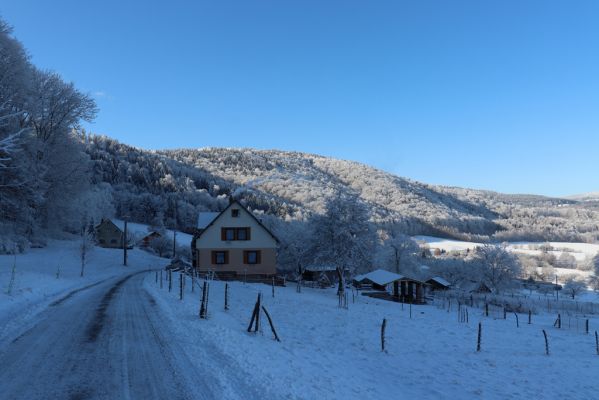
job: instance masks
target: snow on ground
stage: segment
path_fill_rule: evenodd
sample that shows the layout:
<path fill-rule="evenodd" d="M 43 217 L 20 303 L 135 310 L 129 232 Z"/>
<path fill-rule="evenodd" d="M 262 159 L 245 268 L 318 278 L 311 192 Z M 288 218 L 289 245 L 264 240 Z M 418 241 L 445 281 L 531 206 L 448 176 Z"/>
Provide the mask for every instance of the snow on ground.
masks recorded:
<path fill-rule="evenodd" d="M 412 319 L 407 305 L 359 296 L 354 304 L 350 296 L 349 310 L 339 309 L 334 289 L 304 289 L 298 294 L 294 285 L 284 288 L 277 287 L 274 299 L 268 285 L 230 282 L 230 311 L 224 311 L 224 282 L 210 281 L 209 320 L 198 319 L 200 292 L 197 284 L 193 294 L 188 278 L 184 301 L 179 301 L 177 288 L 169 294 L 166 283 L 161 290 L 153 274 L 149 274 L 144 284 L 177 333 L 177 339 L 199 366 L 211 361 L 226 399 L 228 386 L 238 386 L 239 382 L 255 389 L 247 398 L 299 399 L 419 398 L 424 399 L 594 399 L 599 389 L 599 357 L 596 353 L 594 335 L 552 327 L 555 315 L 534 315 L 532 325 L 525 324 L 526 316 L 520 316 L 520 327 L 516 328 L 513 316 L 498 320 L 482 317 L 482 310 L 470 309 L 470 324 L 458 323 L 455 309 L 450 312 L 428 305 L 412 307 Z M 263 304 L 271 315 L 282 342 L 275 342 L 263 314 L 261 331 L 257 334 L 246 332 L 257 293 L 263 293 Z M 380 350 L 380 328 L 383 318 L 387 318 L 387 353 Z M 477 324 L 481 320 L 483 325 L 482 352 L 476 353 Z M 546 356 L 542 329 L 548 330 L 551 355 Z M 599 328 L 599 317 L 590 320 L 591 330 Z"/>
<path fill-rule="evenodd" d="M 46 248 L 32 249 L 23 254 L 13 255 L 0 255 L 0 339 L 13 329 L 42 310 L 52 301 L 74 290 L 88 286 L 111 277 L 128 273 L 134 270 L 154 268 L 168 264 L 168 260 L 162 259 L 140 250 L 134 249 L 128 251 L 128 267 L 123 266 L 123 252 L 119 249 L 109 249 L 94 247 L 88 254 L 83 278 L 80 276 L 81 265 L 78 241 L 66 241 L 50 240 Z M 16 261 L 14 280 L 12 270 Z"/>

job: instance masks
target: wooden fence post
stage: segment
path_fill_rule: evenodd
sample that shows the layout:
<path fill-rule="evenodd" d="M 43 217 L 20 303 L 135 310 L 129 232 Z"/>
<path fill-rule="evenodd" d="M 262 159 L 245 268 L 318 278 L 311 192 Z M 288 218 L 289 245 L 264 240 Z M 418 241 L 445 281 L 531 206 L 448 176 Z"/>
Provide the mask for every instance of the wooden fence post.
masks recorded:
<path fill-rule="evenodd" d="M 488 303 L 485 303 L 485 316 L 488 317 L 489 315 L 489 310 Z"/>
<path fill-rule="evenodd" d="M 275 298 L 275 279 L 273 276 L 272 281 L 272 297 Z"/>
<path fill-rule="evenodd" d="M 542 331 L 544 336 L 545 341 L 545 345 L 546 355 L 550 355 L 549 350 L 548 338 L 545 330 Z"/>
<path fill-rule="evenodd" d="M 164 288 L 163 287 L 163 272 L 164 271 L 160 270 L 160 289 Z"/>
<path fill-rule="evenodd" d="M 596 348 L 596 352 L 599 357 L 599 337 L 597 331 L 595 331 Z"/>
<path fill-rule="evenodd" d="M 532 315 L 531 310 L 530 309 L 528 312 L 528 324 L 531 324 L 532 318 L 531 314 Z"/>
<path fill-rule="evenodd" d="M 184 274 L 180 273 L 180 292 L 179 294 L 180 300 L 183 300 L 183 275 Z"/>
<path fill-rule="evenodd" d="M 477 345 L 477 350 L 475 351 L 480 352 L 481 350 L 481 346 L 482 328 L 482 324 L 483 323 L 479 322 L 478 327 Z"/>
<path fill-rule="evenodd" d="M 155 282 L 157 285 L 158 281 L 158 271 L 155 271 Z"/>
<path fill-rule="evenodd" d="M 276 341 L 280 342 L 280 340 L 279 336 L 278 336 L 271 318 L 268 312 L 264 306 L 262 306 L 262 310 L 263 310 L 266 316 L 270 326 L 273 334 Z"/>
<path fill-rule="evenodd" d="M 200 309 L 200 318 L 205 319 L 206 319 L 207 314 L 206 309 L 206 303 L 207 283 L 208 282 L 204 281 L 202 295 Z"/>
<path fill-rule="evenodd" d="M 585 324 L 585 331 L 587 335 L 589 332 L 589 319 L 586 319 Z"/>
<path fill-rule="evenodd" d="M 170 269 L 168 272 L 168 289 L 169 293 L 171 292 L 172 288 L 172 272 Z"/>
<path fill-rule="evenodd" d="M 250 323 L 247 330 L 248 332 L 252 332 L 252 327 L 255 322 L 255 326 L 253 330 L 255 332 L 257 332 L 259 328 L 260 303 L 261 298 L 261 294 L 258 294 L 257 300 L 253 311 Z"/>
<path fill-rule="evenodd" d="M 228 283 L 225 284 L 224 301 L 224 307 L 225 311 L 229 310 L 228 299 Z"/>
<path fill-rule="evenodd" d="M 381 331 L 381 351 L 384 352 L 385 352 L 385 333 L 387 321 L 385 317 L 382 322 Z"/>
<path fill-rule="evenodd" d="M 516 318 L 516 323 L 518 329 L 519 327 L 519 320 L 518 315 L 515 311 L 514 314 Z"/>

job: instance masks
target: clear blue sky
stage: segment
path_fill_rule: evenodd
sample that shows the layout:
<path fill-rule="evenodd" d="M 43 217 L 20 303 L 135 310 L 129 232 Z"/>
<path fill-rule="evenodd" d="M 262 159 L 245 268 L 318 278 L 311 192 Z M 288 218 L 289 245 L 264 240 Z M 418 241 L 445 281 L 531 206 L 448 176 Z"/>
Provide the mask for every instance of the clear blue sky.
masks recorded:
<path fill-rule="evenodd" d="M 15 27 L 15 33 L 30 52 L 35 65 L 57 71 L 96 97 L 102 112 L 89 129 L 147 149 L 214 146 L 268 148 L 311 152 L 364 162 L 400 175 L 425 182 L 510 192 L 564 195 L 599 189 L 599 1 L 479 1 L 347 1 L 250 1 L 140 1 L 20 0 L 0 3 L 0 15 Z"/>

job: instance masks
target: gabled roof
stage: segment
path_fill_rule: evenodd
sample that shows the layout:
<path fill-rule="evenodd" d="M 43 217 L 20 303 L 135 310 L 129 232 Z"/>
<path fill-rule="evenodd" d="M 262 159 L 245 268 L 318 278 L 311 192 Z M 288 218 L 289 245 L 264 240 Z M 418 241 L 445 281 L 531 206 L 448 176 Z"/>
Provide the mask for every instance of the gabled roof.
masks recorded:
<path fill-rule="evenodd" d="M 109 224 L 113 226 L 118 229 L 122 234 L 123 230 L 117 224 L 110 219 L 109 219 L 105 218 L 107 219 L 102 219 L 102 220 L 99 224 L 94 227 L 95 230 L 99 229 L 102 225 Z"/>
<path fill-rule="evenodd" d="M 429 281 L 433 281 L 443 286 L 444 286 L 448 287 L 452 285 L 446 280 L 442 278 L 437 276 L 438 277 L 433 277 L 427 280 L 427 284 Z"/>
<path fill-rule="evenodd" d="M 335 266 L 327 265 L 311 265 L 306 267 L 305 266 L 305 271 L 314 272 L 334 271 L 336 271 L 336 267 Z"/>
<path fill-rule="evenodd" d="M 392 272 L 380 269 L 376 270 L 359 276 L 354 279 L 359 282 L 363 282 L 368 281 L 381 286 L 384 286 L 393 282 L 401 280 L 407 277 Z"/>
<path fill-rule="evenodd" d="M 263 224 L 253 213 L 248 210 L 238 201 L 234 200 L 221 212 L 216 214 L 219 214 L 197 235 L 196 240 L 200 238 L 220 217 L 222 215 L 230 208 L 234 205 L 237 205 L 252 218 L 256 221 L 258 225 L 262 227 L 277 243 L 281 243 L 280 242 L 277 237 L 265 226 Z"/>
<path fill-rule="evenodd" d="M 198 220 L 197 227 L 199 229 L 204 229 L 211 224 L 211 222 L 215 220 L 220 214 L 219 212 L 200 212 L 198 216 Z"/>

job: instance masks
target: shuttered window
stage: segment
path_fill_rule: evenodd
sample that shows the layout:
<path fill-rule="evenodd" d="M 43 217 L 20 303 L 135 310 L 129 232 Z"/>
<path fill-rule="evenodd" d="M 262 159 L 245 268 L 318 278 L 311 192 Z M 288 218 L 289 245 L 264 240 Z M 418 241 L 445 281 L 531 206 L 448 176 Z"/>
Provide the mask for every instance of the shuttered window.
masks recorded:
<path fill-rule="evenodd" d="M 244 251 L 244 264 L 260 264 L 261 262 L 261 251 L 257 250 L 251 250 L 249 251 Z"/>
<path fill-rule="evenodd" d="M 221 241 L 246 241 L 251 239 L 251 227 L 235 227 L 237 228 L 229 227 L 222 227 L 221 230 Z"/>
<path fill-rule="evenodd" d="M 211 256 L 212 254 L 212 264 L 222 265 L 223 264 L 228 264 L 229 262 L 229 258 L 228 251 L 212 251 Z"/>

